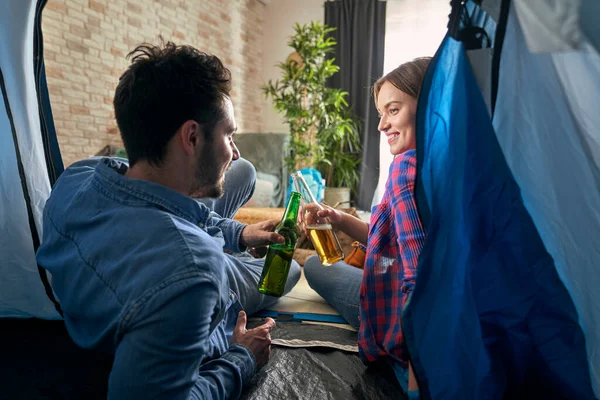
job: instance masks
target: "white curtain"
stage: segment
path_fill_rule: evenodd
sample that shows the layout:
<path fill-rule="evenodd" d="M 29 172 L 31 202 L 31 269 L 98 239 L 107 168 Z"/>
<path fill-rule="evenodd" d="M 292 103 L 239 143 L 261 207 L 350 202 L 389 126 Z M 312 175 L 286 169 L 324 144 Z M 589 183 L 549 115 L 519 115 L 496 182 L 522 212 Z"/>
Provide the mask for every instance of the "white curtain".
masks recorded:
<path fill-rule="evenodd" d="M 384 70 L 384 75 L 388 73 L 403 63 L 418 57 L 434 55 L 446 33 L 450 8 L 448 0 L 411 0 L 393 1 L 387 0 Z M 381 134 L 380 143 L 380 165 L 378 185 L 371 205 L 379 204 L 383 195 L 390 165 L 393 159 L 386 138 Z M 380 77 L 372 77 L 376 79 Z"/>

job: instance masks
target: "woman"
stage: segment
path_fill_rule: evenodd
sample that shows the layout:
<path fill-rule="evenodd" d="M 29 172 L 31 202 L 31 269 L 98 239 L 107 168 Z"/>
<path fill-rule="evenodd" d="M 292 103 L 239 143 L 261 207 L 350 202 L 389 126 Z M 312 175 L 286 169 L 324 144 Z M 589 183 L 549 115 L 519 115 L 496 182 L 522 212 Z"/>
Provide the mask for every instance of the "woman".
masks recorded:
<path fill-rule="evenodd" d="M 340 262 L 324 268 L 316 256 L 307 260 L 304 266 L 305 276 L 310 286 L 333 306 L 353 326 L 359 329 L 359 348 L 361 356 L 369 362 L 386 361 L 392 366 L 404 390 L 409 393 L 409 398 L 418 397 L 418 389 L 409 364 L 401 328 L 401 317 L 402 309 L 414 286 L 418 257 L 425 240 L 425 234 L 418 217 L 414 196 L 414 189 L 416 170 L 416 142 L 415 123 L 417 100 L 424 75 L 431 58 L 427 57 L 407 62 L 381 78 L 374 84 L 374 98 L 380 117 L 379 130 L 386 136 L 391 152 L 394 156 L 382 201 L 374 208 L 369 224 L 348 214 L 329 208 L 318 212 L 318 217 L 328 217 L 334 229 L 339 229 L 358 241 L 367 244 L 364 271 Z"/>

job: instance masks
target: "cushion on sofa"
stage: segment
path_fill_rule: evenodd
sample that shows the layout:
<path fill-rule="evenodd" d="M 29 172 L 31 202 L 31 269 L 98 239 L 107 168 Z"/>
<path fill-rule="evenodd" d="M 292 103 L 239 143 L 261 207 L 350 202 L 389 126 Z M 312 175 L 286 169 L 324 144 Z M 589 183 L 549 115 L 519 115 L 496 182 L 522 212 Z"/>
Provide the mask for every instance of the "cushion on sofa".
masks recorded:
<path fill-rule="evenodd" d="M 285 166 L 286 148 L 289 137 L 287 134 L 275 133 L 241 133 L 236 136 L 235 141 L 241 155 L 253 164 L 257 172 L 257 179 L 273 182 L 273 189 L 271 205 L 277 207 L 282 207 L 284 203 L 284 197 L 287 187 L 288 170 Z"/>

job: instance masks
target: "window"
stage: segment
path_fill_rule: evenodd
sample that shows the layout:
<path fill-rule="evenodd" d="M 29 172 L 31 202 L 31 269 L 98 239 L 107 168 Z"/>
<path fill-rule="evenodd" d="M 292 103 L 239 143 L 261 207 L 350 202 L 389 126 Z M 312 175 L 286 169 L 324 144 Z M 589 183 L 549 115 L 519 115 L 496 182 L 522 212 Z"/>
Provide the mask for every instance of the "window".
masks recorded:
<path fill-rule="evenodd" d="M 448 17 L 450 12 L 449 0 L 387 0 L 384 75 L 401 64 L 420 56 L 433 56 L 447 32 Z M 374 196 L 372 204 L 378 204 L 382 198 L 388 174 L 388 170 L 393 158 L 389 151 L 389 146 L 385 138 L 381 134 L 380 143 L 380 172 L 378 186 Z"/>

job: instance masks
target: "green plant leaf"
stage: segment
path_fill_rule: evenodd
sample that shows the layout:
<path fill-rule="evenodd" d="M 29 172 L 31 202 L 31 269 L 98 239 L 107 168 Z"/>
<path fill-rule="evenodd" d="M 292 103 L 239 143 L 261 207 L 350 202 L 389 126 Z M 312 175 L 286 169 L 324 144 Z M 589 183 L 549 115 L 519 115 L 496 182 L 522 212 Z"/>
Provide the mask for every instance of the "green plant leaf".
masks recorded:
<path fill-rule="evenodd" d="M 275 109 L 283 116 L 290 129 L 290 139 L 288 143 L 289 155 L 285 161 L 288 168 L 294 168 L 300 163 L 307 163 L 320 170 L 330 186 L 346 186 L 355 191 L 360 178 L 358 166 L 361 160 L 360 131 L 361 123 L 351 111 L 348 102 L 348 93 L 339 89 L 327 88 L 326 81 L 340 70 L 332 56 L 335 51 L 336 39 L 330 34 L 336 30 L 317 21 L 307 24 L 294 24 L 294 34 L 288 39 L 288 44 L 300 57 L 302 62 L 290 59 L 277 64 L 281 74 L 281 79 L 273 81 L 269 80 L 262 89 L 266 97 L 271 99 Z"/>

